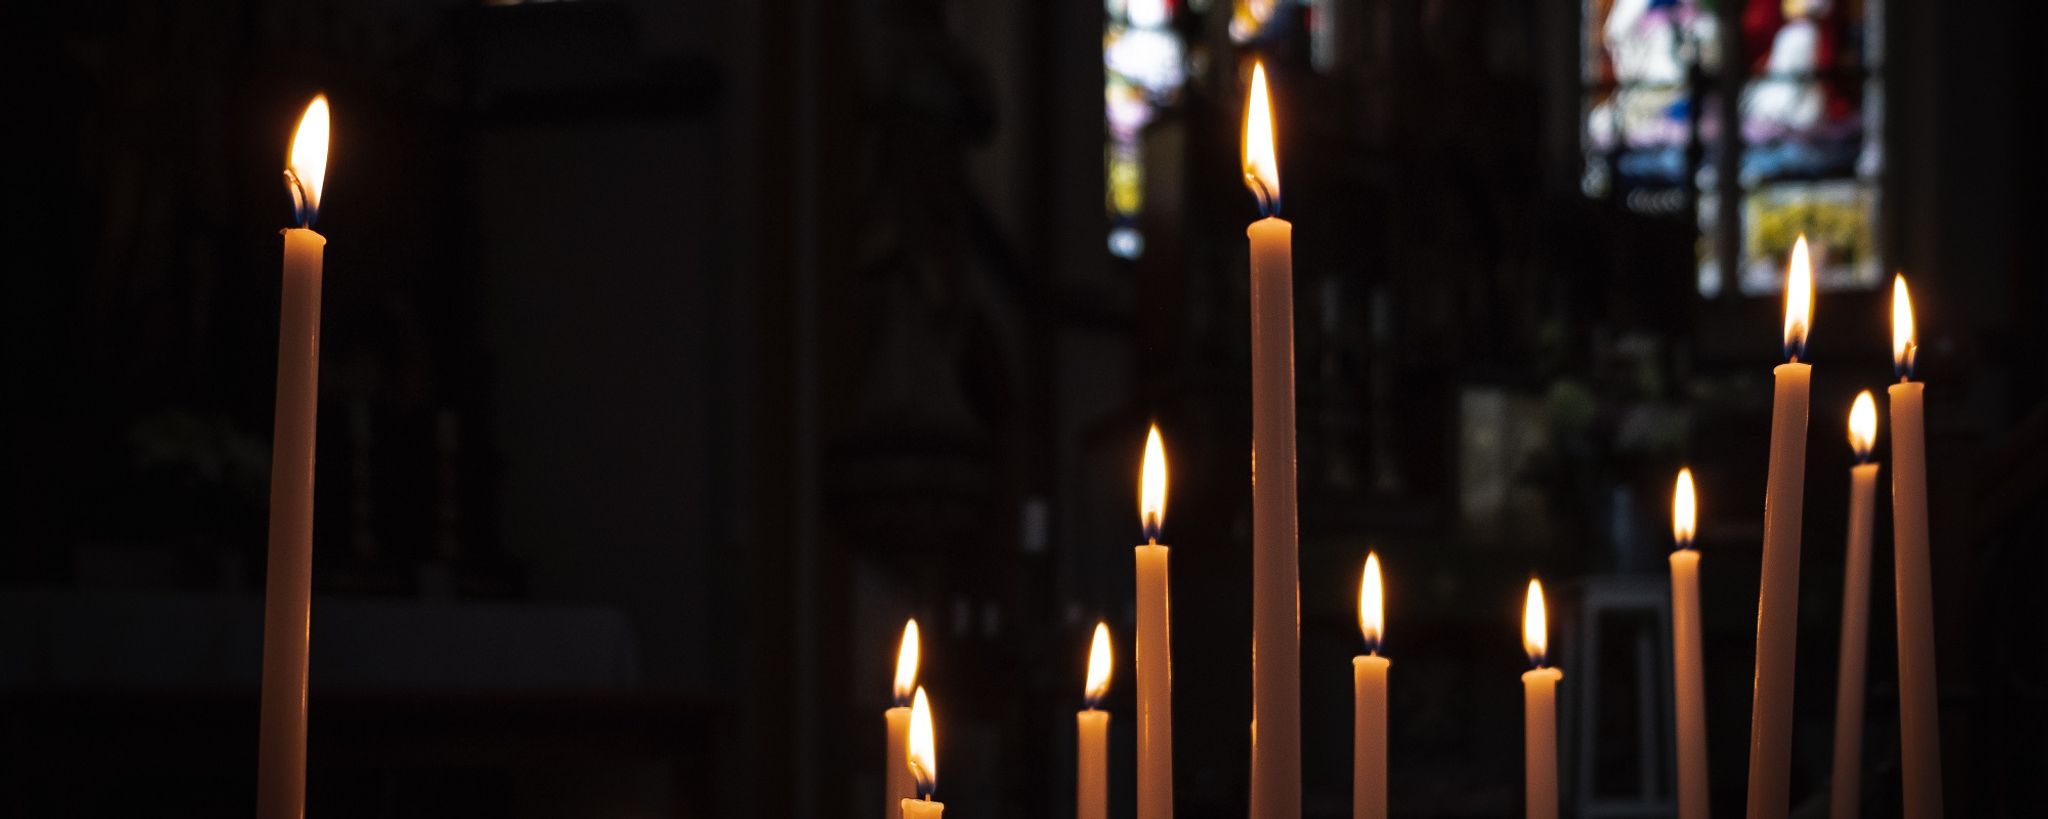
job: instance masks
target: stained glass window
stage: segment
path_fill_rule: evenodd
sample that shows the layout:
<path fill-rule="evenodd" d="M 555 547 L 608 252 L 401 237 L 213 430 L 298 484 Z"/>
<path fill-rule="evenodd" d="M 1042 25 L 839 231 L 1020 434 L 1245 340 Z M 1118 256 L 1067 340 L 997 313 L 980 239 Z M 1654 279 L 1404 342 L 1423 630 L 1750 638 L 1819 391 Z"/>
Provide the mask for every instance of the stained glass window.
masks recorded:
<path fill-rule="evenodd" d="M 1110 223 L 1108 247 L 1113 256 L 1134 260 L 1144 253 L 1144 238 L 1138 221 L 1145 199 L 1142 130 L 1173 102 L 1185 81 L 1184 50 L 1179 34 L 1171 28 L 1173 5 L 1167 0 L 1107 0 L 1106 9 L 1107 22 L 1104 35 L 1105 115 L 1108 137 L 1105 148 L 1106 206 Z"/>
<path fill-rule="evenodd" d="M 1744 144 L 1741 167 L 1743 257 L 1737 283 L 1744 294 L 1775 293 L 1782 285 L 1782 261 L 1797 234 L 1805 232 L 1813 249 L 1817 287 L 1835 289 L 1876 287 L 1882 280 L 1875 240 L 1881 165 L 1881 92 L 1874 60 L 1879 54 L 1874 24 L 1880 10 L 1869 0 L 1784 0 L 1747 4 L 1741 25 L 1749 76 L 1739 106 Z"/>
<path fill-rule="evenodd" d="M 1711 167 L 1692 168 L 1687 152 L 1696 140 L 1704 147 L 1716 131 L 1713 99 L 1707 96 L 1706 76 L 1720 69 L 1721 28 L 1711 3 L 1694 0 L 1587 0 L 1582 77 L 1586 91 L 1583 136 L 1586 162 L 1581 188 L 1590 196 L 1615 198 L 1639 212 L 1682 213 L 1693 176 L 1711 179 Z"/>
<path fill-rule="evenodd" d="M 1750 295 L 1774 293 L 1782 286 L 1783 263 L 1794 237 L 1804 231 L 1814 248 L 1818 287 L 1833 289 L 1876 287 L 1882 280 L 1876 242 L 1881 170 L 1880 10 L 1876 0 L 1751 0 L 1736 10 L 1713 0 L 1585 0 L 1582 42 L 1584 193 L 1610 199 L 1638 212 L 1684 214 L 1689 206 L 1698 222 L 1698 288 L 1706 296 L 1722 293 L 1731 272 L 1738 292 Z M 1736 123 L 1738 173 L 1724 179 L 1720 136 L 1729 117 Z M 1717 92 L 1723 67 L 1741 72 L 1740 94 L 1730 101 Z M 1717 247 L 1736 247 L 1740 257 L 1730 263 L 1718 257 Z M 1724 66 L 1739 44 L 1740 65 Z"/>

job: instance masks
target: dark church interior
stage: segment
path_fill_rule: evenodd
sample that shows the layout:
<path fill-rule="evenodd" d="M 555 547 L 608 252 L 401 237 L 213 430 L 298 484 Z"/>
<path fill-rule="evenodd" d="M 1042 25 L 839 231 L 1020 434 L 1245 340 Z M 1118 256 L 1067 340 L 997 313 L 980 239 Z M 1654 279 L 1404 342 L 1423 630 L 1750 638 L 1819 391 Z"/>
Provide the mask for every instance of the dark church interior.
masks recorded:
<path fill-rule="evenodd" d="M 0 9 L 0 56 L 10 67 L 1 285 L 0 817 L 237 817 L 256 807 L 280 330 L 279 231 L 295 225 L 280 169 L 307 100 L 324 93 L 333 111 L 325 181 L 304 751 L 306 817 L 872 817 L 885 801 L 884 723 L 904 620 L 918 619 L 947 813 L 956 819 L 1064 818 L 1077 809 L 1075 722 L 1094 624 L 1112 633 L 1107 816 L 1138 817 L 1134 567 L 1140 464 L 1148 424 L 1162 429 L 1172 476 L 1160 543 L 1172 544 L 1173 810 L 1184 819 L 1244 819 L 1249 804 L 1253 681 L 1253 322 L 1245 228 L 1262 216 L 1241 156 L 1249 75 L 1263 64 L 1293 240 L 1293 363 L 1299 546 L 1300 819 L 1354 816 L 1351 657 L 1363 653 L 1356 600 L 1368 549 L 1384 569 L 1389 816 L 1455 819 L 1525 815 L 1523 586 L 1543 578 L 1555 664 L 1561 814 L 1586 818 L 1679 817 L 1670 617 L 1673 475 L 1696 475 L 1706 762 L 1713 816 L 1743 816 L 1750 771 L 1775 367 L 1785 362 L 1786 257 L 1801 234 L 1816 247 L 1796 623 L 1787 816 L 1830 817 L 1852 452 L 1844 427 L 1854 396 L 1894 385 L 1893 275 L 1911 281 L 1924 419 L 1941 803 L 1951 817 L 2035 817 L 2047 772 L 2048 276 L 2033 242 L 2048 233 L 2048 64 L 2034 48 L 2048 12 L 2017 0 L 1089 0 L 459 0 L 339 2 L 91 0 Z M 1889 429 L 1881 427 L 1857 816 L 1914 817 L 1902 707 Z"/>

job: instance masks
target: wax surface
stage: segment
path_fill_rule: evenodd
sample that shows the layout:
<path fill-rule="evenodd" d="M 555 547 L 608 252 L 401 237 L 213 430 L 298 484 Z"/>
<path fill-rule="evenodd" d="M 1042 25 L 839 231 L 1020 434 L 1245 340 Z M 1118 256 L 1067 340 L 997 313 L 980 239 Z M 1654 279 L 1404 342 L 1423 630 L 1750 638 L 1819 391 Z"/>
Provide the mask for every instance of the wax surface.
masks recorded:
<path fill-rule="evenodd" d="M 312 553 L 313 495 L 321 291 L 325 239 L 313 230 L 285 229 L 273 446 L 260 705 L 258 777 L 258 819 L 300 819 L 304 812 L 306 740 L 307 660 Z"/>
<path fill-rule="evenodd" d="M 1270 216 L 1249 226 L 1250 249 L 1253 418 L 1253 681 L 1251 793 L 1251 819 L 1298 819 L 1301 815 L 1301 766 L 1298 554 L 1292 300 L 1291 223 Z"/>
<path fill-rule="evenodd" d="M 1700 553 L 1690 548 L 1675 550 L 1670 556 L 1673 616 L 1674 684 L 1677 718 L 1678 806 L 1680 819 L 1706 819 L 1710 816 L 1706 732 L 1704 708 L 1702 643 L 1698 584 Z"/>
<path fill-rule="evenodd" d="M 1556 686 L 1563 676 L 1560 670 L 1553 668 L 1538 668 L 1524 673 L 1522 677 L 1525 701 L 1525 767 L 1526 815 L 1528 819 L 1558 819 L 1559 803 L 1556 722 Z"/>
<path fill-rule="evenodd" d="M 1861 464 L 1852 468 L 1837 687 L 1830 811 L 1831 819 L 1855 819 L 1860 816 L 1860 786 L 1868 624 L 1868 603 L 1871 581 L 1871 550 L 1875 487 L 1878 470 L 1877 464 Z"/>
<path fill-rule="evenodd" d="M 1137 702 L 1137 777 L 1136 806 L 1138 819 L 1171 819 L 1173 814 L 1172 707 L 1169 566 L 1170 548 L 1159 545 L 1142 545 L 1135 548 L 1137 626 L 1135 639 Z"/>
<path fill-rule="evenodd" d="M 1785 819 L 1791 802 L 1789 785 L 1793 694 L 1805 454 L 1809 413 L 1810 365 L 1790 362 L 1776 367 L 1760 587 L 1748 786 L 1748 816 L 1752 819 Z"/>
<path fill-rule="evenodd" d="M 1354 744 L 1353 819 L 1386 819 L 1388 798 L 1387 765 L 1388 693 L 1387 689 L 1390 661 L 1380 656 L 1354 656 Z"/>
<path fill-rule="evenodd" d="M 1076 819 L 1107 819 L 1108 791 L 1108 756 L 1107 747 L 1110 716 L 1106 711 L 1091 709 L 1077 712 Z"/>
<path fill-rule="evenodd" d="M 891 819 L 901 812 L 901 801 L 915 796 L 915 779 L 908 760 L 908 737 L 912 709 L 906 705 L 886 709 L 885 714 L 887 737 L 885 756 L 885 819 Z"/>
<path fill-rule="evenodd" d="M 1903 815 L 1908 819 L 1937 819 L 1942 816 L 1940 738 L 1931 588 L 1924 429 L 1924 384 L 1906 381 L 1889 387 L 1892 454 L 1894 548 L 1903 794 Z"/>
<path fill-rule="evenodd" d="M 901 819 L 942 819 L 944 804 L 938 801 L 910 798 L 901 801 Z"/>

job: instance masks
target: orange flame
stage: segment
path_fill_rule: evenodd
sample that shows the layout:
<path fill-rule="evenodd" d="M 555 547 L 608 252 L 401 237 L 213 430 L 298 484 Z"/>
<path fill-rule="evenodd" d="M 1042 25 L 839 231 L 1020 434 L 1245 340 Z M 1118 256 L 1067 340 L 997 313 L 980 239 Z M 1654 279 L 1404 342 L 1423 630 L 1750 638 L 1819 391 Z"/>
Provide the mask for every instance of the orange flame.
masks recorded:
<path fill-rule="evenodd" d="M 1918 345 L 1913 310 L 1904 275 L 1900 274 L 1895 277 L 1892 306 L 1892 329 L 1895 371 L 1902 380 L 1910 379 L 1917 356 Z"/>
<path fill-rule="evenodd" d="M 1796 361 L 1804 353 L 1813 317 L 1814 303 L 1813 276 L 1807 240 L 1803 233 L 1797 237 L 1789 259 L 1785 289 L 1785 314 L 1784 347 L 1788 358 Z"/>
<path fill-rule="evenodd" d="M 1539 580 L 1532 578 L 1528 587 L 1523 622 L 1522 637 L 1525 650 L 1532 664 L 1539 667 L 1544 666 L 1547 644 L 1547 620 L 1543 593 Z"/>
<path fill-rule="evenodd" d="M 1106 623 L 1098 622 L 1093 634 L 1086 675 L 1085 694 L 1087 706 L 1091 710 L 1097 707 L 1107 691 L 1112 672 L 1112 662 L 1110 638 Z"/>
<path fill-rule="evenodd" d="M 1382 640 L 1384 617 L 1383 591 L 1380 562 L 1375 552 L 1369 552 L 1362 574 L 1359 597 L 1359 620 L 1361 632 L 1369 652 L 1376 655 Z"/>
<path fill-rule="evenodd" d="M 928 800 L 935 791 L 937 770 L 933 720 L 928 699 L 924 689 L 920 686 L 916 689 L 913 699 L 907 754 L 919 796 Z"/>
<path fill-rule="evenodd" d="M 296 129 L 288 155 L 286 181 L 294 200 L 294 207 L 301 227 L 310 226 L 317 215 L 323 189 L 329 143 L 330 117 L 328 102 L 324 95 L 317 95 L 307 107 Z"/>
<path fill-rule="evenodd" d="M 902 634 L 894 679 L 893 692 L 896 705 L 900 706 L 907 705 L 912 697 L 920 660 L 921 644 L 919 629 L 915 619 L 906 620 Z"/>
<path fill-rule="evenodd" d="M 1262 62 L 1256 62 L 1247 99 L 1242 146 L 1242 162 L 1246 185 L 1258 199 L 1262 212 L 1269 215 L 1278 213 L 1280 188 L 1274 131 L 1266 78 Z"/>
<path fill-rule="evenodd" d="M 1679 549 L 1691 548 L 1696 535 L 1697 511 L 1693 476 L 1688 468 L 1682 468 L 1677 477 L 1673 505 L 1673 523 L 1674 539 Z"/>
<path fill-rule="evenodd" d="M 1158 427 L 1155 423 L 1149 430 L 1141 468 L 1140 497 L 1141 524 L 1148 543 L 1156 545 L 1162 529 L 1167 490 L 1167 468 L 1162 441 Z"/>
<path fill-rule="evenodd" d="M 1849 440 L 1859 462 L 1868 460 L 1874 447 L 1877 428 L 1877 419 L 1873 394 L 1868 390 L 1863 390 L 1858 394 L 1853 403 L 1849 421 Z"/>

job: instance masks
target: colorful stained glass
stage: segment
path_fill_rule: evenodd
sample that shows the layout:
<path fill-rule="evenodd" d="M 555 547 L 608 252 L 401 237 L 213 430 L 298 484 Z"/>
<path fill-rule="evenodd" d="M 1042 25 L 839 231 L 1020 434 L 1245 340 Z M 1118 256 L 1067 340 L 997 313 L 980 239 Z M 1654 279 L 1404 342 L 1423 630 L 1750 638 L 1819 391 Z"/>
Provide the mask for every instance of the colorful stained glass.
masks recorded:
<path fill-rule="evenodd" d="M 1697 131 L 1704 139 L 1713 135 L 1712 98 L 1695 118 L 1696 91 L 1692 78 L 1718 69 L 1721 49 L 1720 29 L 1711 4 L 1697 0 L 1589 0 L 1586 8 L 1585 59 L 1582 71 L 1585 93 L 1583 141 L 1586 149 L 1586 173 L 1583 186 L 1588 195 L 1606 196 L 1618 188 L 1624 202 L 1642 210 L 1675 211 L 1685 202 L 1683 196 L 1629 196 L 1642 189 L 1681 189 L 1688 183 L 1687 148 Z"/>
<path fill-rule="evenodd" d="M 1876 242 L 1882 165 L 1881 134 L 1881 90 L 1875 63 L 1878 52 L 1871 3 L 1835 0 L 1785 0 L 1752 3 L 1744 8 L 1742 24 L 1749 79 L 1740 102 L 1744 236 L 1739 285 L 1743 294 L 1774 294 L 1782 285 L 1784 255 L 1795 235 L 1805 231 L 1815 254 L 1816 286 L 1823 289 L 1870 289 L 1883 283 Z"/>
<path fill-rule="evenodd" d="M 1612 198 L 1639 212 L 1680 213 L 1692 193 L 1698 226 L 1698 290 L 1705 296 L 1721 293 L 1730 269 L 1739 293 L 1754 295 L 1774 293 L 1782 286 L 1783 262 L 1793 236 L 1806 231 L 1816 253 L 1816 286 L 1831 289 L 1876 287 L 1882 282 L 1877 236 L 1882 167 L 1881 28 L 1877 0 L 1752 0 L 1724 18 L 1735 22 L 1745 63 L 1726 67 L 1745 79 L 1740 94 L 1732 102 L 1710 92 L 1723 65 L 1722 11 L 1713 0 L 1586 0 L 1583 44 L 1585 194 Z M 1740 137 L 1738 171 L 1730 183 L 1717 171 L 1723 117 L 1734 117 Z M 1716 255 L 1729 231 L 1739 238 L 1740 258 L 1730 264 Z M 1730 215 L 1721 213 L 1722 202 L 1740 203 Z"/>
<path fill-rule="evenodd" d="M 1164 107 L 1172 105 L 1186 79 L 1184 46 L 1179 34 L 1171 27 L 1173 7 L 1168 0 L 1109 0 L 1104 7 L 1107 18 L 1103 41 L 1103 57 L 1105 70 L 1104 111 L 1108 141 L 1105 152 L 1106 208 L 1110 222 L 1108 249 L 1119 258 L 1134 259 L 1143 253 L 1144 243 L 1138 224 L 1144 201 L 1143 150 L 1142 133 Z"/>

